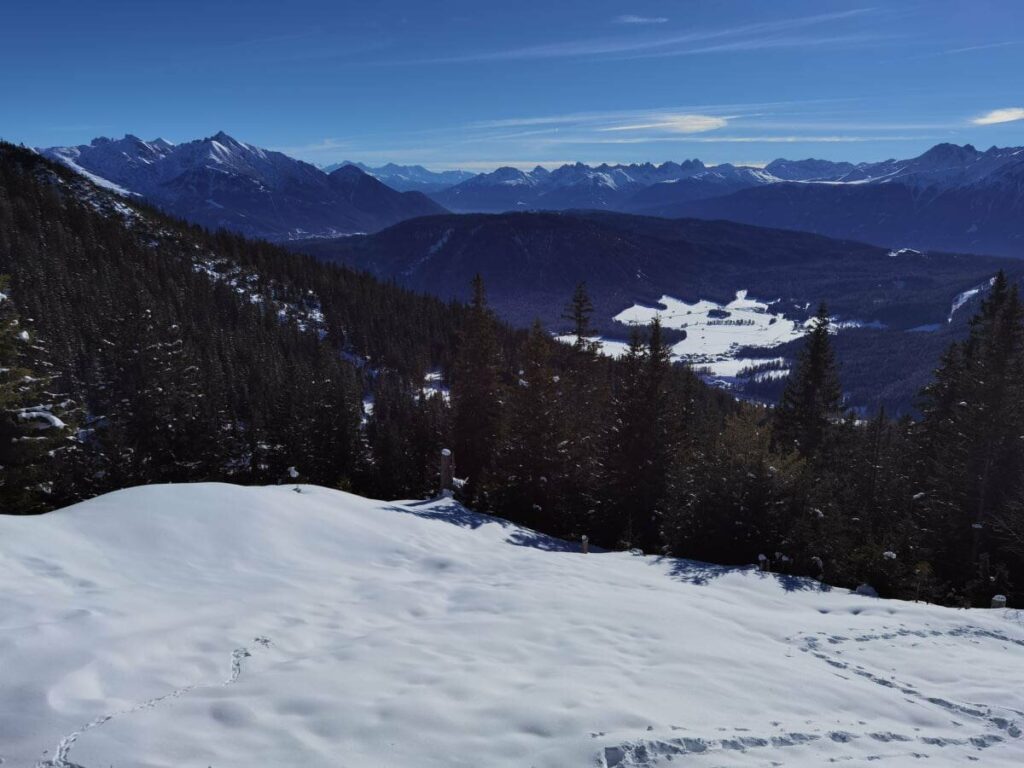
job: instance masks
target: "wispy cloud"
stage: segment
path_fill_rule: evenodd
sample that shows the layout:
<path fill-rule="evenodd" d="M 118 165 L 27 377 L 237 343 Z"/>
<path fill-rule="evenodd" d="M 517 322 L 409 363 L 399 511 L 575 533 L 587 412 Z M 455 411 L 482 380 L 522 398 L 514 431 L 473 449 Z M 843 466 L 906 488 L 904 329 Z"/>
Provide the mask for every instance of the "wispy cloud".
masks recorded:
<path fill-rule="evenodd" d="M 1006 41 L 975 45 L 945 50 L 943 54 L 957 54 L 969 52 L 999 48 L 1021 44 L 1021 41 Z"/>
<path fill-rule="evenodd" d="M 1024 108 L 1015 107 L 1013 108 L 1003 108 L 990 111 L 971 120 L 974 125 L 989 125 L 1005 123 L 1024 120 Z"/>
<path fill-rule="evenodd" d="M 536 115 L 475 121 L 464 126 L 473 129 L 500 129 L 516 127 L 575 125 L 588 125 L 597 127 L 629 123 L 652 123 L 664 121 L 673 116 L 686 115 L 715 116 L 727 119 L 734 115 L 816 107 L 854 102 L 859 99 L 841 98 L 826 98 L 765 102 L 677 105 L 646 109 L 590 111 L 547 115 Z"/>
<path fill-rule="evenodd" d="M 736 50 L 751 50 L 767 48 L 814 46 L 842 41 L 876 39 L 871 36 L 779 36 L 814 27 L 864 16 L 872 12 L 869 7 L 765 22 L 759 22 L 727 28 L 695 31 L 676 35 L 639 38 L 635 36 L 573 40 L 504 50 L 488 51 L 402 63 L 463 63 L 468 62 L 611 56 L 623 58 L 651 55 L 679 55 Z M 724 42 L 714 45 L 706 44 L 717 39 Z"/>
<path fill-rule="evenodd" d="M 639 25 L 658 24 L 662 24 L 669 21 L 668 17 L 648 17 L 630 14 L 616 16 L 612 21 L 617 24 L 634 24 Z"/>
<path fill-rule="evenodd" d="M 544 144 L 614 145 L 660 143 L 740 144 L 789 144 L 806 143 L 810 144 L 863 143 L 886 141 L 910 141 L 933 140 L 940 137 L 919 135 L 877 136 L 851 135 L 762 135 L 740 136 L 717 136 L 709 137 L 649 135 L 634 137 L 608 139 L 589 136 L 567 137 L 545 140 Z"/>
<path fill-rule="evenodd" d="M 845 47 L 877 44 L 898 39 L 898 36 L 869 33 L 826 36 L 790 35 L 785 36 L 761 37 L 731 41 L 702 46 L 675 48 L 630 54 L 627 58 L 662 58 L 733 52 L 743 52 L 789 48 L 798 49 L 802 48 Z"/>
<path fill-rule="evenodd" d="M 616 131 L 659 130 L 684 134 L 701 133 L 726 127 L 728 123 L 727 119 L 723 117 L 697 114 L 683 114 L 679 115 L 666 115 L 663 119 L 653 122 L 610 126 L 598 129 L 603 132 Z"/>

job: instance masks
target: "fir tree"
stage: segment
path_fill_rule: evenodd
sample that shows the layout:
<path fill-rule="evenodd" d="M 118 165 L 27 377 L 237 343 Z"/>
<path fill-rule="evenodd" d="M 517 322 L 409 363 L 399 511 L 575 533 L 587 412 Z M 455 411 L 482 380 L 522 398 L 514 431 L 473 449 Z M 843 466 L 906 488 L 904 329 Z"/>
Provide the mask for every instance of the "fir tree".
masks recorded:
<path fill-rule="evenodd" d="M 666 497 L 669 460 L 675 449 L 667 386 L 670 368 L 670 351 L 662 336 L 660 320 L 656 317 L 649 328 L 647 343 L 643 342 L 639 329 L 634 329 L 629 348 L 624 358 L 613 401 L 613 420 L 609 431 L 605 462 L 608 481 L 604 514 L 604 536 L 621 545 L 656 550 L 661 543 L 660 508 Z"/>
<path fill-rule="evenodd" d="M 784 450 L 796 450 L 805 456 L 813 456 L 823 444 L 831 426 L 840 417 L 842 396 L 836 364 L 829 333 L 829 318 L 826 306 L 822 302 L 805 337 L 805 344 L 795 370 L 790 375 L 775 414 L 775 441 Z"/>
<path fill-rule="evenodd" d="M 951 599 L 983 604 L 997 588 L 1003 568 L 1003 544 L 992 524 L 1005 518 L 1021 491 L 1024 474 L 1024 446 L 1020 437 L 1024 432 L 1024 311 L 1017 290 L 1000 271 L 978 313 L 971 321 L 968 340 L 954 346 L 943 359 L 934 384 L 925 391 L 921 437 L 921 476 L 925 483 L 921 514 L 932 533 L 930 538 L 934 571 L 947 582 Z"/>
<path fill-rule="evenodd" d="M 599 439 L 609 418 L 609 360 L 600 356 L 600 343 L 586 341 L 593 333 L 591 323 L 592 305 L 583 282 L 576 289 L 563 317 L 571 321 L 576 340 L 573 345 L 573 353 L 567 356 L 561 378 L 559 411 L 564 427 L 563 459 L 564 477 L 562 478 L 565 534 L 575 539 L 584 534 L 594 535 L 594 517 L 599 501 L 597 490 L 603 481 L 604 463 Z"/>
<path fill-rule="evenodd" d="M 593 305 L 587 292 L 585 283 L 581 282 L 576 287 L 570 302 L 562 317 L 572 324 L 572 334 L 575 338 L 573 346 L 577 351 L 590 354 L 596 354 L 599 350 L 600 346 L 599 342 L 591 341 L 594 331 L 591 322 L 593 311 Z"/>
<path fill-rule="evenodd" d="M 551 340 L 538 322 L 534 324 L 522 351 L 522 361 L 508 396 L 507 422 L 499 464 L 500 471 L 495 478 L 496 509 L 501 513 L 507 512 L 528 525 L 545 530 L 566 530 L 566 522 L 562 506 L 562 485 L 565 475 L 565 421 L 560 406 L 560 380 L 551 368 Z"/>
<path fill-rule="evenodd" d="M 464 497 L 471 502 L 479 502 L 497 451 L 501 424 L 502 401 L 498 370 L 499 354 L 493 315 L 488 307 L 482 278 L 478 274 L 472 282 L 472 299 L 461 337 L 453 374 L 452 389 L 454 459 L 457 474 L 465 477 Z"/>

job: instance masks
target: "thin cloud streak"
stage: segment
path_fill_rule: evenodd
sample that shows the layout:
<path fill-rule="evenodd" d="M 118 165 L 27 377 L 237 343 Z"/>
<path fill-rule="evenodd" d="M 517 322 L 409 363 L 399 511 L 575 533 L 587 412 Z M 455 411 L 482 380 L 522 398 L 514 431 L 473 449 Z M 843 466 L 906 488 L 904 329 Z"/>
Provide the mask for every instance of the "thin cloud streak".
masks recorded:
<path fill-rule="evenodd" d="M 629 14 L 614 17 L 613 22 L 617 24 L 635 24 L 639 25 L 662 24 L 670 20 L 666 17 L 647 17 Z"/>
<path fill-rule="evenodd" d="M 724 29 L 701 31 L 666 37 L 639 39 L 634 37 L 575 40 L 535 46 L 414 61 L 394 62 L 400 64 L 458 63 L 490 61 L 519 60 L 618 55 L 656 50 L 726 38 L 789 32 L 826 23 L 849 19 L 867 14 L 874 9 L 862 8 L 838 12 L 786 19 L 772 22 L 761 22 Z M 801 44 L 814 45 L 813 39 L 803 39 Z M 757 43 L 757 39 L 748 41 L 751 46 Z M 705 52 L 713 52 L 714 47 L 709 47 Z M 796 45 L 794 37 L 788 44 Z"/>
<path fill-rule="evenodd" d="M 857 34 L 822 37 L 793 36 L 744 40 L 699 47 L 632 54 L 618 58 L 628 60 L 677 57 L 735 52 L 748 52 L 773 49 L 800 48 L 842 47 L 880 45 L 902 39 L 900 36 L 885 36 L 873 34 Z"/>
<path fill-rule="evenodd" d="M 666 115 L 659 121 L 637 124 L 618 125 L 597 129 L 603 132 L 644 130 L 662 130 L 677 133 L 701 133 L 718 129 L 728 126 L 728 119 L 716 116 L 690 114 Z"/>
<path fill-rule="evenodd" d="M 888 141 L 906 141 L 935 140 L 942 137 L 917 135 L 913 136 L 878 136 L 814 135 L 791 135 L 789 136 L 720 136 L 708 137 L 686 136 L 650 136 L 610 139 L 583 137 L 571 137 L 546 140 L 542 143 L 553 145 L 560 144 L 631 144 L 664 143 L 750 144 L 760 143 L 769 144 L 813 143 L 866 143 Z"/>
<path fill-rule="evenodd" d="M 1000 48 L 1009 46 L 1020 45 L 1022 41 L 1006 41 L 994 43 L 983 44 L 951 49 L 941 52 L 946 55 L 951 55 L 982 50 L 986 50 Z"/>
<path fill-rule="evenodd" d="M 667 115 L 724 113 L 719 115 L 728 119 L 731 115 L 813 105 L 850 103 L 860 100 L 853 98 L 828 98 L 752 103 L 734 103 L 691 105 L 645 109 L 579 112 L 554 115 L 507 118 L 477 121 L 466 124 L 464 128 L 479 129 L 522 127 L 542 125 L 582 124 L 597 125 L 605 123 L 614 123 L 625 120 L 635 121 L 644 120 L 655 122 Z"/>

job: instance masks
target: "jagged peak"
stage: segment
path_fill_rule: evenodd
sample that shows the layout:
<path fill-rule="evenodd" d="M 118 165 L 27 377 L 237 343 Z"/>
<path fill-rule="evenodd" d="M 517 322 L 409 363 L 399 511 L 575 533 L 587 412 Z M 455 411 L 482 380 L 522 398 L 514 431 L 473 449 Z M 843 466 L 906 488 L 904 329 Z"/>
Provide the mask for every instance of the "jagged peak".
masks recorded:
<path fill-rule="evenodd" d="M 237 144 L 239 143 L 231 136 L 222 130 L 217 133 L 208 139 L 214 141 L 225 144 Z"/>
<path fill-rule="evenodd" d="M 961 158 L 970 156 L 972 157 L 980 154 L 976 148 L 971 144 L 959 145 L 947 142 L 943 142 L 935 145 L 920 155 L 919 159 Z"/>

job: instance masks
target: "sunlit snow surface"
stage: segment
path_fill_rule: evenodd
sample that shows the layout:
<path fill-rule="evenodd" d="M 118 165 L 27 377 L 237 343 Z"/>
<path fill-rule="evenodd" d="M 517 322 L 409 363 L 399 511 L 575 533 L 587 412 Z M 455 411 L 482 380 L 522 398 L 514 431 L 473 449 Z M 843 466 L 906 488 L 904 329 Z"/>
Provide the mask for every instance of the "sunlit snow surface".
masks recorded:
<path fill-rule="evenodd" d="M 6 766 L 189 767 L 585 768 L 679 766 L 967 765 L 1018 766 L 1024 762 L 1021 691 L 1024 687 L 1024 624 L 1011 610 L 953 610 L 823 590 L 814 582 L 690 562 L 614 553 L 579 554 L 574 547 L 463 509 L 450 501 L 399 504 L 365 500 L 343 492 L 289 485 L 251 489 L 219 484 L 153 486 L 122 491 L 42 517 L 0 517 L 0 753 Z"/>
<path fill-rule="evenodd" d="M 973 298 L 994 284 L 996 278 L 994 277 L 985 283 L 962 292 L 953 299 L 947 321 L 947 323 L 952 323 L 956 313 L 963 307 Z"/>
<path fill-rule="evenodd" d="M 737 358 L 737 352 L 744 347 L 771 348 L 802 337 L 806 330 L 804 326 L 786 317 L 767 303 L 750 298 L 747 290 L 740 290 L 733 301 L 723 305 L 706 299 L 690 303 L 665 295 L 660 298 L 656 306 L 635 305 L 619 313 L 613 320 L 626 326 L 647 326 L 658 316 L 664 328 L 686 331 L 686 338 L 672 345 L 672 356 L 714 376 L 733 377 L 747 367 L 764 364 L 766 360 Z M 629 345 L 622 341 L 596 338 L 605 354 L 618 357 L 625 353 Z M 558 338 L 571 344 L 576 339 L 573 335 L 565 335 Z"/>

